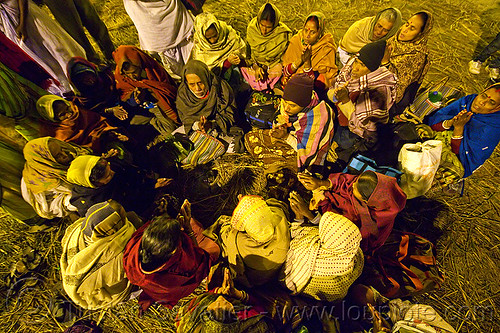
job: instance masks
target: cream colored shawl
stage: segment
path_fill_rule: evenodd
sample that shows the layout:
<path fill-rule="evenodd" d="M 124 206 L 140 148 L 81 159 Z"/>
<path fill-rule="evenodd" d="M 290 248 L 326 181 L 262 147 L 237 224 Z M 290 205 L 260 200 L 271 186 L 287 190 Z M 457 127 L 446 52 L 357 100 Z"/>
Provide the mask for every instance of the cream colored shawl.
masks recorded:
<path fill-rule="evenodd" d="M 352 222 L 343 216 L 332 212 L 326 212 L 321 218 L 319 227 L 313 226 L 302 227 L 296 223 L 292 223 L 292 238 L 287 256 L 285 271 L 285 283 L 288 289 L 295 293 L 300 293 L 307 285 L 311 277 L 315 276 L 320 277 L 334 277 L 348 275 L 354 268 L 354 259 L 356 254 L 360 251 L 361 234 L 357 226 Z"/>
<path fill-rule="evenodd" d="M 128 298 L 132 287 L 126 276 L 122 261 L 124 248 L 135 231 L 135 227 L 127 220 L 123 221 L 119 214 L 106 202 L 93 205 L 87 213 L 86 217 L 80 219 L 68 227 L 62 240 L 62 246 L 63 250 L 60 262 L 63 286 L 67 294 L 75 303 L 83 308 L 92 310 L 112 307 Z"/>
<path fill-rule="evenodd" d="M 350 26 L 340 42 L 340 48 L 351 54 L 357 53 L 365 45 L 372 42 L 373 30 L 383 10 L 375 16 L 367 17 L 357 21 Z M 402 17 L 400 12 L 397 8 L 393 8 L 397 13 L 397 17 L 392 28 L 384 37 L 378 40 L 385 40 L 393 36 L 398 30 L 402 23 Z"/>
<path fill-rule="evenodd" d="M 212 13 L 203 13 L 196 16 L 194 26 L 195 24 L 194 45 L 192 55 L 193 59 L 202 61 L 211 69 L 222 66 L 225 60 L 233 53 L 243 58 L 246 58 L 246 43 L 232 27 L 223 21 L 219 21 Z M 212 24 L 215 28 L 218 35 L 217 41 L 213 44 L 212 44 L 206 39 L 205 34 L 208 29 Z"/>
<path fill-rule="evenodd" d="M 280 22 L 281 14 L 277 7 L 270 3 L 276 13 L 276 17 L 274 29 L 267 35 L 263 36 L 260 29 L 259 24 L 266 3 L 260 9 L 258 15 L 251 20 L 247 28 L 247 40 L 250 46 L 252 59 L 260 64 L 268 66 L 269 68 L 273 67 L 279 63 L 283 54 L 286 50 L 290 37 L 291 39 L 292 31 L 284 23 Z"/>

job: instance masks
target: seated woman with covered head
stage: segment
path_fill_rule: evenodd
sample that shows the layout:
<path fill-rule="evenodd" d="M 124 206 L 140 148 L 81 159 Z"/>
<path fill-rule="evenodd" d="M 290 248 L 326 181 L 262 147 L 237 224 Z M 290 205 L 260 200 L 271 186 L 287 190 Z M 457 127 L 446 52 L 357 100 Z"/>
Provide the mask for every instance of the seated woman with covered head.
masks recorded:
<path fill-rule="evenodd" d="M 370 171 L 366 171 L 359 175 L 353 175 L 341 173 L 330 174 L 329 179 L 321 180 L 305 173 L 299 174 L 299 179 L 307 190 L 313 191 L 313 197 L 308 208 L 324 213 L 328 211 L 338 212 L 357 225 L 361 232 L 362 238 L 361 247 L 365 254 L 369 254 L 384 244 L 393 229 L 394 221 L 398 213 L 406 206 L 406 195 L 397 183 L 395 178 Z M 306 215 L 310 220 L 314 218 L 313 213 L 306 209 Z M 297 204 L 303 206 L 304 204 L 301 198 L 292 200 Z"/>
<path fill-rule="evenodd" d="M 218 258 L 220 250 L 216 244 L 202 234 L 203 230 L 199 224 L 191 218 L 191 210 L 190 205 L 186 200 L 180 209 L 180 215 L 177 199 L 170 198 L 164 214 L 154 218 L 136 231 L 132 236 L 125 249 L 123 261 L 127 276 L 131 283 L 140 287 L 142 291 L 139 297 L 139 303 L 141 311 L 145 311 L 151 305 L 156 302 L 167 307 L 171 308 L 182 298 L 191 294 L 208 274 L 211 266 Z"/>
<path fill-rule="evenodd" d="M 271 130 L 254 130 L 245 135 L 245 145 L 249 153 L 263 165 L 267 173 L 271 173 L 287 167 L 293 171 L 309 169 L 314 172 L 321 172 L 329 148 L 333 138 L 334 122 L 333 110 L 323 101 L 319 102 L 317 95 L 313 91 L 314 79 L 305 73 L 299 73 L 292 76 L 285 88 L 280 107 L 280 111 Z"/>
<path fill-rule="evenodd" d="M 133 108 L 134 114 L 124 116 L 132 124 L 136 125 L 149 124 L 153 125 L 158 132 L 162 134 L 168 135 L 180 124 L 174 103 L 177 91 L 176 85 L 165 69 L 155 60 L 143 51 L 134 46 L 120 45 L 113 53 L 113 57 L 117 65 L 114 74 L 116 81 L 116 88 L 121 92 L 121 101 L 126 102 L 129 107 Z"/>
<path fill-rule="evenodd" d="M 212 13 L 201 13 L 195 17 L 195 23 L 194 46 L 192 52 L 192 59 L 202 61 L 218 76 L 228 79 L 231 75 L 231 66 L 243 65 L 247 56 L 247 44 L 240 36 L 238 32 L 225 22 L 218 20 Z"/>
<path fill-rule="evenodd" d="M 304 226 L 299 223 L 292 223 L 291 231 L 292 237 L 283 274 L 283 281 L 287 288 L 295 294 L 303 294 L 318 300 L 333 302 L 339 302 L 346 296 L 350 286 L 362 273 L 364 262 L 363 253 L 360 247 L 361 234 L 357 226 L 344 216 L 331 212 L 326 212 L 321 218 L 318 226 Z M 293 210 L 299 215 L 301 213 L 292 205 Z"/>
<path fill-rule="evenodd" d="M 141 216 L 145 216 L 151 207 L 156 193 L 155 189 L 166 186 L 173 180 L 162 178 L 154 179 L 148 176 L 146 171 L 129 164 L 115 161 L 110 162 L 106 159 L 99 156 L 87 155 L 77 157 L 72 161 L 67 173 L 67 181 L 73 185 L 71 192 L 72 193 L 71 202 L 77 208 L 80 216 L 84 216 L 88 208 L 96 203 L 112 199 L 117 201 L 124 206 L 127 211 L 133 211 Z"/>
<path fill-rule="evenodd" d="M 24 148 L 23 153 L 26 161 L 23 171 L 23 177 L 21 181 L 21 189 L 23 198 L 31 205 L 39 216 L 49 219 L 66 216 L 71 212 L 78 209 L 70 203 L 72 186 L 67 180 L 67 172 L 71 163 L 76 157 L 93 153 L 90 149 L 82 147 L 49 137 L 44 137 L 29 141 Z"/>
<path fill-rule="evenodd" d="M 387 40 L 387 51 L 382 64 L 397 76 L 396 95 L 395 103 L 390 111 L 391 117 L 398 114 L 402 113 L 406 107 L 412 103 L 421 84 L 430 67 L 429 50 L 427 45 L 430 32 L 433 26 L 433 18 L 432 14 L 426 11 L 421 11 L 414 14 L 398 31 L 396 35 Z"/>
<path fill-rule="evenodd" d="M 69 297 L 78 305 L 85 309 L 94 310 L 104 308 L 109 308 L 127 300 L 132 289 L 132 285 L 127 279 L 123 265 L 123 253 L 126 245 L 136 229 L 128 219 L 124 209 L 118 202 L 110 201 L 96 204 L 89 208 L 85 216 L 79 219 L 67 228 L 62 240 L 62 252 L 60 263 L 63 286 Z"/>
<path fill-rule="evenodd" d="M 333 83 L 334 78 L 337 73 L 337 67 L 335 61 L 335 51 L 336 49 L 332 34 L 325 31 L 326 22 L 326 18 L 324 14 L 320 12 L 313 12 L 307 16 L 303 28 L 291 38 L 287 49 L 283 57 L 284 71 L 283 80 L 284 86 L 293 74 L 305 72 L 315 78 L 315 89 L 321 91 L 328 89 Z"/>
<path fill-rule="evenodd" d="M 338 50 L 340 60 L 343 65 L 347 64 L 351 56 L 359 52 L 361 48 L 367 44 L 380 40 L 385 40 L 391 37 L 397 32 L 401 25 L 402 21 L 402 17 L 400 11 L 396 8 L 386 8 L 378 13 L 374 16 L 364 18 L 353 23 L 344 35 L 340 42 Z"/>
<path fill-rule="evenodd" d="M 248 287 L 252 287 L 266 284 L 276 278 L 279 270 L 285 261 L 290 239 L 290 235 L 288 225 L 287 210 L 283 203 L 275 199 L 265 200 L 261 196 L 250 195 L 240 196 L 240 200 L 232 216 L 221 216 L 213 228 L 220 228 L 220 241 L 223 252 L 230 266 L 236 273 L 236 281 Z"/>
<path fill-rule="evenodd" d="M 435 178 L 443 185 L 454 183 L 462 178 L 468 177 L 483 164 L 489 158 L 500 141 L 500 83 L 496 83 L 478 94 L 472 94 L 464 97 L 439 110 L 428 118 L 427 124 L 431 126 L 432 130 L 427 127 L 425 131 L 420 131 L 425 134 L 425 139 L 433 138 L 443 141 L 443 150 L 441 158 L 441 163 Z M 425 125 L 420 125 L 420 129 L 424 129 Z"/>
<path fill-rule="evenodd" d="M 256 17 L 251 20 L 248 25 L 246 38 L 251 50 L 251 58 L 247 63 L 248 67 L 242 67 L 242 74 L 250 86 L 255 90 L 261 91 L 271 89 L 277 84 L 282 74 L 282 57 L 286 49 L 291 36 L 292 32 L 284 23 L 280 22 L 281 14 L 277 7 L 270 3 L 266 3 L 260 9 Z"/>
<path fill-rule="evenodd" d="M 122 131 L 116 127 L 111 126 L 106 119 L 96 112 L 86 110 L 79 107 L 74 103 L 55 95 L 45 95 L 38 99 L 36 106 L 38 112 L 45 121 L 42 121 L 40 125 L 40 132 L 42 136 L 51 136 L 63 141 L 86 147 L 90 147 L 94 152 L 99 153 L 104 152 L 106 146 L 113 142 L 128 141 L 128 137 L 120 133 Z"/>

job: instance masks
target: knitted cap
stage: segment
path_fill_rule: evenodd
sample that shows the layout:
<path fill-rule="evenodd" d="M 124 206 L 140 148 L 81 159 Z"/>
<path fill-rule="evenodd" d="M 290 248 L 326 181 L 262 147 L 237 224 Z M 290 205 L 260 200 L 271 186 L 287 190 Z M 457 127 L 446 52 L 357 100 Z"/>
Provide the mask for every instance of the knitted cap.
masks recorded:
<path fill-rule="evenodd" d="M 314 79 L 308 75 L 304 73 L 299 73 L 292 76 L 287 84 L 284 89 L 283 100 L 291 101 L 302 107 L 306 107 L 310 104 L 312 97 L 312 93 L 314 85 Z"/>
<path fill-rule="evenodd" d="M 386 40 L 379 40 L 379 41 L 367 44 L 361 48 L 358 54 L 358 59 L 363 62 L 364 65 L 373 72 L 379 68 L 382 60 L 384 56 L 386 45 Z"/>

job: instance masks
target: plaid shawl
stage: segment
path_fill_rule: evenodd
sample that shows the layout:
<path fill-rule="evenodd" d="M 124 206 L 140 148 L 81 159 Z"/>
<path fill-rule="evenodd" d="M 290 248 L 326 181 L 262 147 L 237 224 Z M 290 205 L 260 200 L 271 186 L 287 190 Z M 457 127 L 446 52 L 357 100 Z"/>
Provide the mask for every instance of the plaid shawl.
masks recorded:
<path fill-rule="evenodd" d="M 385 67 L 381 66 L 376 70 L 356 79 L 351 79 L 352 64 L 356 58 L 354 56 L 341 70 L 336 80 L 335 87 L 338 87 L 348 82 L 347 87 L 352 100 L 355 105 L 355 110 L 349 120 L 349 127 L 352 132 L 364 138 L 365 131 L 376 131 L 376 123 L 387 123 L 389 118 L 389 110 L 395 101 L 396 95 L 396 76 Z"/>

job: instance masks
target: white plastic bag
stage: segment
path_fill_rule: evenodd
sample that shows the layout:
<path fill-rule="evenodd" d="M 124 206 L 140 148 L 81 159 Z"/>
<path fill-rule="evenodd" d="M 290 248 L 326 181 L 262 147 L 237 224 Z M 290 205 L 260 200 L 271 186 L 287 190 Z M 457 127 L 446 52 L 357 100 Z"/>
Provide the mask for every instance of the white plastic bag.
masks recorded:
<path fill-rule="evenodd" d="M 401 177 L 401 187 L 409 199 L 423 195 L 430 189 L 436 172 L 440 163 L 442 148 L 442 142 L 438 140 L 428 140 L 423 143 L 409 144 L 403 145 L 398 157 L 400 169 L 403 173 Z"/>

